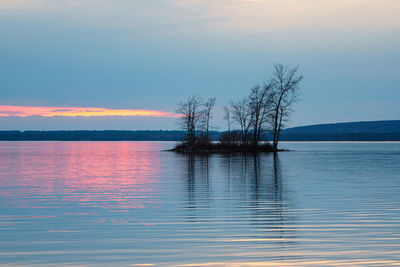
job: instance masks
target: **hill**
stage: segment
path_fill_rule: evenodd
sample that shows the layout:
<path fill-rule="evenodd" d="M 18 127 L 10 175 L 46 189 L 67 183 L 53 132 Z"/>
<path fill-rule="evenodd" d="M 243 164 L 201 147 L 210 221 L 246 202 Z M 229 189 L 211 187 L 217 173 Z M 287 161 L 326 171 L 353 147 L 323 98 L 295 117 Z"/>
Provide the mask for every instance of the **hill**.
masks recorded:
<path fill-rule="evenodd" d="M 281 141 L 400 141 L 400 120 L 389 120 L 385 121 L 374 121 L 352 122 L 341 123 L 321 124 L 297 127 L 289 128 L 283 131 L 281 137 Z"/>
<path fill-rule="evenodd" d="M 365 133 L 391 133 L 400 132 L 400 120 L 389 120 L 387 121 L 371 121 L 351 122 L 341 123 L 321 124 L 305 126 L 297 127 L 290 128 L 285 130 L 286 133 L 308 133 L 331 134 L 342 134 Z"/>

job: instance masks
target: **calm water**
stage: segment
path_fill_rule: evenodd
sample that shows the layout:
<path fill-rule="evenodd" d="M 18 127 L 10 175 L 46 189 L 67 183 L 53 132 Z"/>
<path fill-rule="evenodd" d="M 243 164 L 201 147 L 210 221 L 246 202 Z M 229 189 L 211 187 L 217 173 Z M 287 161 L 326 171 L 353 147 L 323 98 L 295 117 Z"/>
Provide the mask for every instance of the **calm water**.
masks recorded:
<path fill-rule="evenodd" d="M 0 265 L 23 265 L 136 266 L 163 265 L 184 266 L 253 265 L 290 266 L 295 265 L 314 266 L 381 266 L 400 265 L 400 143 L 286 143 L 282 146 L 296 151 L 280 153 L 275 159 L 273 155 L 247 156 L 234 155 L 188 156 L 161 151 L 175 144 L 166 142 L 0 142 Z"/>

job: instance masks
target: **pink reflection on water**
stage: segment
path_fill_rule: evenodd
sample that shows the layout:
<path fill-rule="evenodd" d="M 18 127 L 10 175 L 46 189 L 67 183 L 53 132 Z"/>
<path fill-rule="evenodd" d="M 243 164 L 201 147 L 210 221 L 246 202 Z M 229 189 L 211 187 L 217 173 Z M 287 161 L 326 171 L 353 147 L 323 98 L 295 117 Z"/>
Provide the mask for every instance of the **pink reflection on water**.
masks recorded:
<path fill-rule="evenodd" d="M 158 180 L 157 175 L 160 171 L 160 164 L 159 149 L 156 144 L 147 142 L 20 142 L 10 143 L 0 143 L 0 198 L 4 198 L 14 204 L 36 208 L 57 207 L 60 202 L 74 203 L 82 206 L 98 207 L 116 209 L 140 208 L 156 203 L 157 192 L 156 188 Z M 47 205 L 43 206 L 44 201 Z"/>

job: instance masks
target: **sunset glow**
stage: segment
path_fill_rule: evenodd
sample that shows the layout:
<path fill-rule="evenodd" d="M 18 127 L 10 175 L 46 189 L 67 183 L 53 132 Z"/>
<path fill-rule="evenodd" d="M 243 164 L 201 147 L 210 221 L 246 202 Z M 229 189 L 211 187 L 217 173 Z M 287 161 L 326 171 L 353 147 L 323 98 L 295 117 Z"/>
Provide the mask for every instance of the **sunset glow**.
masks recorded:
<path fill-rule="evenodd" d="M 176 113 L 154 110 L 130 109 L 110 109 L 104 108 L 82 107 L 48 107 L 26 106 L 16 106 L 0 105 L 0 117 L 22 117 L 35 116 L 50 117 L 61 116 L 74 117 L 78 116 L 89 117 L 112 116 L 129 116 L 152 117 L 177 117 Z"/>

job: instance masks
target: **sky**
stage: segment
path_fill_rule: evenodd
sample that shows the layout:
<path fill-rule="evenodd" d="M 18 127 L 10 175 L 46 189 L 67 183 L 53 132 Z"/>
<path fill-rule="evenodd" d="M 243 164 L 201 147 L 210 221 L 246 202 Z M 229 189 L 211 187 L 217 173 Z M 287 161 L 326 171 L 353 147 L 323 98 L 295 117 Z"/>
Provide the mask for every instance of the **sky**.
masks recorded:
<path fill-rule="evenodd" d="M 221 113 L 222 107 L 246 95 L 253 85 L 267 81 L 274 64 L 299 65 L 304 78 L 301 87 L 300 96 L 288 126 L 295 126 L 334 122 L 400 119 L 400 0 L 220 0 L 112 0 L 0 0 L 0 130 L 107 129 L 177 129 L 175 106 L 189 96 L 217 97 L 214 119 L 214 127 L 222 131 L 225 127 Z"/>

